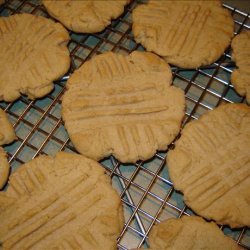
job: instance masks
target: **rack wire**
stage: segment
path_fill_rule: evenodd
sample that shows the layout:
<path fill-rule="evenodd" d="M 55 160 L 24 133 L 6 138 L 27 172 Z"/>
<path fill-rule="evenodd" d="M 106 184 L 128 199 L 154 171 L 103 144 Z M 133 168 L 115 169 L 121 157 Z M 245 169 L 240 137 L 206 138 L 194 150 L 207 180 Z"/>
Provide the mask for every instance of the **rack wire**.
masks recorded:
<path fill-rule="evenodd" d="M 124 54 L 128 54 L 134 50 L 143 50 L 142 46 L 135 43 L 131 30 L 131 12 L 139 2 L 134 0 L 126 8 L 124 13 L 102 32 L 94 34 L 78 34 L 70 32 L 71 39 L 68 45 L 72 63 L 68 74 L 55 83 L 55 90 L 44 98 L 32 102 L 23 96 L 15 102 L 11 103 L 0 102 L 0 107 L 6 111 L 15 129 L 18 139 L 12 144 L 5 147 L 13 171 L 22 164 L 41 154 L 53 155 L 59 151 L 76 152 L 64 128 L 61 116 L 61 98 L 65 90 L 65 83 L 71 73 L 82 64 L 93 56 L 108 51 L 112 51 Z M 112 157 L 105 159 L 101 163 L 112 179 L 112 183 L 119 193 L 123 203 L 125 215 L 125 225 L 117 241 L 117 246 L 120 250 L 140 247 L 148 247 L 147 240 L 148 234 L 154 224 L 171 217 L 180 217 L 184 214 L 189 215 L 194 213 L 184 204 L 182 194 L 175 191 L 169 178 L 165 162 L 167 151 L 159 152 L 151 159 L 145 162 L 139 162 L 133 165 L 123 165 Z M 222 57 L 212 65 L 194 70 L 186 70 L 172 66 L 173 78 L 173 84 L 184 90 L 186 99 L 186 114 L 183 126 L 192 119 L 196 119 L 208 110 L 213 109 L 222 103 L 233 102 L 239 103 L 246 101 L 235 92 L 230 82 L 230 75 L 235 66 L 231 59 L 231 51 L 229 47 Z M 0 7 L 0 16 L 6 16 L 23 12 L 50 17 L 39 0 L 22 1 L 18 0 L 10 0 Z M 221 230 L 235 240 L 240 246 L 250 249 L 250 230 L 246 228 L 233 230 L 221 225 Z M 249 15 L 227 5 L 223 5 L 231 12 L 235 22 L 235 35 L 250 28 L 250 19 Z M 172 143 L 169 148 L 173 147 Z"/>

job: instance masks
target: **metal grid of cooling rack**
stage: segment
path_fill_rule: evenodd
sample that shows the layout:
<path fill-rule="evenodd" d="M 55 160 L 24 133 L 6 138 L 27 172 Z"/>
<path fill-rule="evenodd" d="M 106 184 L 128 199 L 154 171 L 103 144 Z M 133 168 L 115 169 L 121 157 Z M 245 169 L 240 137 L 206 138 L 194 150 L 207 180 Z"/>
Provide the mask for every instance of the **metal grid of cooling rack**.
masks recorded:
<path fill-rule="evenodd" d="M 6 111 L 15 129 L 18 140 L 4 148 L 8 153 L 11 166 L 13 172 L 21 164 L 30 160 L 40 154 L 47 154 L 52 155 L 61 150 L 75 152 L 62 123 L 60 111 L 61 107 L 61 98 L 65 90 L 65 83 L 70 74 L 83 63 L 94 55 L 111 50 L 118 53 L 127 54 L 134 50 L 144 50 L 141 46 L 135 43 L 131 30 L 131 12 L 138 2 L 134 0 L 127 7 L 123 14 L 101 33 L 89 35 L 70 32 L 71 40 L 68 45 L 72 61 L 71 68 L 67 75 L 55 83 L 55 90 L 43 99 L 32 101 L 23 96 L 13 103 L 0 102 L 0 107 Z M 165 164 L 167 151 L 157 153 L 151 160 L 133 165 L 122 165 L 112 157 L 106 159 L 101 162 L 112 179 L 112 184 L 120 194 L 124 206 L 125 218 L 125 224 L 117 243 L 118 249 L 126 249 L 147 246 L 147 236 L 153 225 L 164 219 L 172 217 L 179 217 L 185 214 L 189 215 L 193 213 L 185 206 L 181 194 L 175 191 L 169 178 Z M 230 83 L 230 75 L 235 66 L 231 60 L 231 52 L 229 47 L 222 57 L 215 63 L 209 66 L 195 70 L 188 70 L 172 67 L 173 75 L 173 84 L 183 89 L 186 97 L 186 115 L 183 126 L 192 119 L 196 119 L 207 110 L 214 108 L 223 102 L 245 102 L 244 98 L 237 95 Z M 0 16 L 8 16 L 12 14 L 26 12 L 49 17 L 45 9 L 39 0 L 24 1 L 20 0 L 8 0 L 0 9 Z M 224 233 L 232 237 L 239 245 L 250 249 L 250 230 L 246 228 L 233 230 L 227 227 L 221 227 Z M 230 11 L 235 21 L 235 34 L 239 33 L 250 28 L 250 19 L 248 15 L 225 5 Z"/>

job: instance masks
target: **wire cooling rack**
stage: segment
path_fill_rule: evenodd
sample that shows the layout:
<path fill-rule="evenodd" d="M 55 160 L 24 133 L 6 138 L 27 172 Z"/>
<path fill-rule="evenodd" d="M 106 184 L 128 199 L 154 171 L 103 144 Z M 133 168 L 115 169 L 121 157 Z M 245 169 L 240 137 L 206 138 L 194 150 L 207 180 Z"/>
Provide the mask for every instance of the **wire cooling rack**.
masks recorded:
<path fill-rule="evenodd" d="M 89 35 L 70 32 L 71 40 L 68 45 L 72 61 L 71 68 L 67 75 L 55 83 L 55 90 L 44 98 L 32 102 L 23 96 L 15 102 L 11 103 L 0 102 L 0 107 L 6 111 L 15 129 L 18 139 L 12 144 L 5 147 L 13 172 L 21 164 L 30 160 L 40 154 L 46 154 L 53 155 L 60 150 L 75 152 L 62 123 L 61 116 L 61 98 L 65 90 L 65 84 L 68 77 L 74 70 L 94 55 L 108 51 L 113 51 L 119 53 L 128 54 L 134 50 L 143 50 L 142 46 L 135 43 L 131 30 L 131 12 L 138 2 L 133 0 L 127 7 L 123 14 L 101 33 Z M 151 160 L 133 165 L 122 165 L 113 156 L 101 162 L 112 179 L 112 183 L 119 193 L 123 202 L 125 215 L 125 224 L 116 244 L 119 249 L 127 249 L 139 247 L 148 247 L 147 236 L 153 225 L 167 218 L 174 217 L 179 217 L 185 214 L 192 214 L 192 211 L 185 206 L 182 195 L 174 190 L 165 165 L 167 151 L 157 153 Z M 173 84 L 183 89 L 186 97 L 186 115 L 183 126 L 190 120 L 195 119 L 208 110 L 213 109 L 221 103 L 234 102 L 238 103 L 246 101 L 235 92 L 230 82 L 230 75 L 235 66 L 231 59 L 231 51 L 229 47 L 222 57 L 215 63 L 209 66 L 195 70 L 188 70 L 172 67 L 173 75 Z M 49 17 L 45 9 L 38 0 L 23 1 L 17 0 L 8 0 L 0 9 L 0 16 L 8 16 L 12 14 L 26 12 Z M 232 237 L 239 245 L 250 249 L 250 230 L 246 228 L 233 230 L 227 227 L 221 227 L 224 233 Z M 250 16 L 224 4 L 224 7 L 230 10 L 235 21 L 235 34 L 239 33 L 250 28 Z"/>

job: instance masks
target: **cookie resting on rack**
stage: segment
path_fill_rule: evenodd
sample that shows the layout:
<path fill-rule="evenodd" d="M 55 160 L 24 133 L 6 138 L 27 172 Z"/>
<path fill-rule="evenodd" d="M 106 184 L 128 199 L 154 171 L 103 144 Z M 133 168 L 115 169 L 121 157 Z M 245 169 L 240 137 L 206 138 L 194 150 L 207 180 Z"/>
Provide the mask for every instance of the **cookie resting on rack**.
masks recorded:
<path fill-rule="evenodd" d="M 178 219 L 176 218 L 168 219 L 154 226 L 149 234 L 149 245 L 151 250 L 168 250 L 172 249 L 185 250 L 187 249 L 192 250 L 210 249 L 231 250 L 238 250 L 243 249 L 237 245 L 235 241 L 229 237 L 224 235 L 217 225 L 213 222 L 207 222 L 200 217 L 196 216 L 184 216 Z"/>
<path fill-rule="evenodd" d="M 0 110 L 0 146 L 6 144 L 8 144 L 15 140 L 16 138 L 14 129 L 12 125 L 9 121 L 5 112 L 1 109 Z M 0 190 L 6 184 L 8 177 L 10 169 L 9 163 L 8 163 L 6 154 L 3 149 L 4 148 L 0 147 Z"/>
<path fill-rule="evenodd" d="M 129 0 L 124 0 L 114 1 L 106 0 L 76 1 L 68 0 L 64 1 L 48 0 L 43 0 L 43 3 L 47 10 L 50 15 L 54 18 L 58 20 L 69 29 L 75 32 L 86 33 L 94 33 L 99 32 L 103 30 L 110 24 L 112 19 L 119 17 L 124 11 L 124 6 L 129 3 Z"/>
<path fill-rule="evenodd" d="M 16 138 L 14 129 L 12 125 L 8 119 L 8 118 L 5 112 L 0 108 L 0 145 L 8 144 L 15 140 L 15 138 Z"/>
<path fill-rule="evenodd" d="M 231 46 L 233 50 L 232 58 L 236 63 L 237 69 L 233 71 L 231 77 L 231 81 L 236 90 L 240 95 L 245 96 L 248 103 L 250 104 L 250 31 L 248 31 L 240 34 L 235 37 L 232 42 Z"/>
<path fill-rule="evenodd" d="M 6 152 L 2 149 L 4 148 L 0 147 L 0 189 L 2 189 L 6 183 L 7 182 L 10 170 L 10 166 L 8 162 Z"/>
<path fill-rule="evenodd" d="M 229 11 L 222 7 L 220 1 L 156 1 L 150 0 L 145 4 L 139 5 L 134 9 L 132 14 L 133 24 L 132 28 L 136 42 L 141 44 L 145 47 L 147 51 L 152 51 L 165 58 L 168 63 L 184 68 L 194 68 L 211 64 L 217 60 L 222 55 L 224 51 L 230 44 L 234 29 L 234 23 Z"/>
<path fill-rule="evenodd" d="M 127 56 L 122 55 L 109 52 L 94 57 L 85 63 L 77 70 L 72 74 L 67 83 L 67 90 L 62 99 L 62 116 L 71 141 L 80 153 L 96 160 L 112 155 L 122 162 L 126 163 L 149 159 L 155 154 L 157 150 L 165 150 L 179 132 L 182 120 L 184 116 L 185 100 L 183 91 L 177 87 L 171 86 L 172 74 L 169 66 L 164 61 L 154 54 L 147 52 L 140 52 L 136 51 Z"/>
<path fill-rule="evenodd" d="M 116 240 L 123 226 L 123 212 L 120 198 L 116 191 L 112 188 L 110 178 L 105 174 L 104 170 L 97 162 L 76 154 L 61 152 L 54 157 L 44 156 L 40 156 L 22 166 L 11 175 L 8 188 L 6 192 L 0 192 L 0 242 L 3 249 L 99 249 L 117 249 Z"/>
<path fill-rule="evenodd" d="M 29 14 L 15 14 L 15 15 L 0 18 L 0 77 L 0 101 L 3 100 L 9 102 L 13 101 L 19 98 L 21 94 L 25 94 L 31 99 L 39 98 L 44 96 L 50 92 L 54 86 L 53 81 L 63 76 L 69 68 L 70 62 L 69 52 L 67 48 L 67 44 L 70 38 L 65 28 L 60 24 L 41 16 L 36 16 Z"/>
<path fill-rule="evenodd" d="M 175 188 L 183 192 L 185 203 L 194 211 L 205 218 L 214 220 L 219 224 L 228 225 L 233 228 L 237 227 L 250 226 L 250 192 L 250 156 L 249 152 L 250 144 L 250 107 L 244 104 L 225 104 L 203 115 L 196 121 L 192 121 L 185 126 L 181 133 L 181 137 L 175 144 L 175 149 L 168 152 L 167 162 L 170 178 L 173 182 Z"/>

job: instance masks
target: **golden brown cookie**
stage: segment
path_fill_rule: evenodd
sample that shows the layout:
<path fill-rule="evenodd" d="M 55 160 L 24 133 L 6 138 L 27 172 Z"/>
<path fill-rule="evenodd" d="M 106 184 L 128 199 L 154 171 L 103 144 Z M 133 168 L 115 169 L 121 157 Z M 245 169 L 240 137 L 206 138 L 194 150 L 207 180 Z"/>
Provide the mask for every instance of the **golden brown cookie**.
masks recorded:
<path fill-rule="evenodd" d="M 7 116 L 5 112 L 0 108 L 0 145 L 8 144 L 15 140 L 15 138 L 16 138 L 14 129 L 12 125 L 9 121 Z"/>
<path fill-rule="evenodd" d="M 1 244 L 4 249 L 96 249 L 116 249 L 116 240 L 123 225 L 123 213 L 120 198 L 116 191 L 112 188 L 110 178 L 104 173 L 104 169 L 96 162 L 79 155 L 60 152 L 54 157 L 44 156 L 40 156 L 22 166 L 15 172 L 11 175 L 7 192 L 0 192 L 0 240 Z"/>
<path fill-rule="evenodd" d="M 107 26 L 111 23 L 111 20 L 116 18 L 120 16 L 124 11 L 124 7 L 130 0 L 122 0 L 116 1 L 104 0 L 77 1 L 67 0 L 63 1 L 49 0 L 43 0 L 43 3 L 47 10 L 50 15 L 61 22 L 63 24 L 69 29 L 76 32 L 87 33 L 93 33 L 102 31 Z"/>
<path fill-rule="evenodd" d="M 234 227 L 250 226 L 250 207 L 249 203 L 250 199 L 250 156 L 249 152 L 250 144 L 250 107 L 244 104 L 225 104 L 203 115 L 199 120 L 188 123 L 184 128 L 180 139 L 176 142 L 174 150 L 170 151 L 167 158 L 167 162 L 170 176 L 175 188 L 183 192 L 185 203 L 198 214 L 208 219 L 212 219 L 221 224 L 225 224 Z"/>
<path fill-rule="evenodd" d="M 132 14 L 133 20 L 133 31 L 136 42 L 141 44 L 145 47 L 147 51 L 152 51 L 164 57 L 167 62 L 184 68 L 194 68 L 205 65 L 209 65 L 218 59 L 229 45 L 233 34 L 234 22 L 228 10 L 222 8 L 220 1 L 186 1 L 159 1 L 149 0 L 146 4 L 140 5 L 134 9 Z"/>
<path fill-rule="evenodd" d="M 16 138 L 14 128 L 13 128 L 11 123 L 10 123 L 6 114 L 1 108 L 0 111 L 0 145 L 7 144 L 11 143 Z M 0 190 L 5 185 L 8 179 L 10 168 L 9 164 L 7 160 L 7 156 L 2 147 L 0 147 Z"/>
<path fill-rule="evenodd" d="M 235 241 L 228 237 L 223 234 L 216 224 L 212 222 L 208 223 L 200 217 L 196 216 L 184 216 L 178 219 L 169 219 L 164 221 L 157 225 L 153 226 L 152 230 L 149 235 L 149 244 L 151 250 L 185 250 L 187 249 L 192 250 L 211 249 L 229 250 L 243 249 L 237 245 Z"/>
<path fill-rule="evenodd" d="M 2 189 L 6 183 L 8 179 L 10 168 L 7 158 L 7 156 L 5 152 L 1 146 L 0 148 L 0 189 Z"/>
<path fill-rule="evenodd" d="M 135 162 L 140 159 L 145 160 L 153 156 L 157 150 L 165 150 L 179 132 L 184 112 L 185 98 L 182 90 L 171 85 L 172 74 L 168 65 L 161 59 L 155 55 L 147 52 L 139 52 L 137 51 L 125 56 L 111 52 L 96 56 L 87 62 L 80 68 L 73 73 L 67 83 L 67 90 L 62 99 L 62 116 L 71 141 L 80 153 L 94 159 L 99 160 L 112 154 L 122 162 Z"/>
<path fill-rule="evenodd" d="M 250 103 L 250 31 L 247 31 L 236 36 L 233 40 L 231 45 L 233 50 L 233 61 L 234 59 L 238 68 L 232 72 L 231 81 L 236 90 L 240 95 L 245 96 L 248 103 Z"/>
<path fill-rule="evenodd" d="M 44 17 L 40 16 L 36 16 L 29 14 L 17 14 L 9 17 L 1 17 L 0 20 L 0 70 L 0 101 L 3 100 L 9 102 L 16 100 L 21 94 L 25 94 L 31 99 L 39 98 L 44 96 L 50 92 L 54 86 L 53 81 L 63 76 L 69 68 L 70 62 L 69 52 L 67 48 L 67 43 L 70 39 L 68 33 L 62 25 Z"/>

